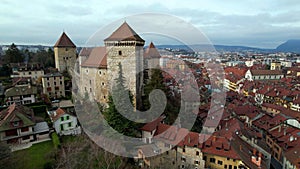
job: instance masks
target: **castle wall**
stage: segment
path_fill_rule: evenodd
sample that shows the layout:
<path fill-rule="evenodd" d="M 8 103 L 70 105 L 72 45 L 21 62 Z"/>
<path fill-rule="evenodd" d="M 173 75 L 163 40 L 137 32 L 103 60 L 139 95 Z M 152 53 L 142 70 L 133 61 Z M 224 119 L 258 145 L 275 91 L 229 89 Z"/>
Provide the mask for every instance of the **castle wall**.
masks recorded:
<path fill-rule="evenodd" d="M 87 97 L 87 96 L 91 99 L 89 100 L 94 100 L 101 103 L 106 104 L 106 103 L 108 100 L 108 95 L 107 76 L 107 70 L 102 68 L 82 67 L 81 68 L 80 75 L 81 83 L 80 88 L 81 94 L 83 97 Z"/>

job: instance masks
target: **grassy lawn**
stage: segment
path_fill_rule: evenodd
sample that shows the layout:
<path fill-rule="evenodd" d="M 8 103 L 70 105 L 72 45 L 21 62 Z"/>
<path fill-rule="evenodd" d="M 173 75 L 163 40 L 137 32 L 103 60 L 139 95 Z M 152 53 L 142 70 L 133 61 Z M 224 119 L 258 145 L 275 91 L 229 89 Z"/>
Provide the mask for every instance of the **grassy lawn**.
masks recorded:
<path fill-rule="evenodd" d="M 41 143 L 35 144 L 31 147 L 27 149 L 14 152 L 13 155 L 13 157 L 17 159 L 15 168 L 32 169 L 43 169 L 45 164 L 48 162 L 51 162 L 51 158 L 48 154 L 54 150 L 54 147 L 52 141 L 47 141 Z"/>

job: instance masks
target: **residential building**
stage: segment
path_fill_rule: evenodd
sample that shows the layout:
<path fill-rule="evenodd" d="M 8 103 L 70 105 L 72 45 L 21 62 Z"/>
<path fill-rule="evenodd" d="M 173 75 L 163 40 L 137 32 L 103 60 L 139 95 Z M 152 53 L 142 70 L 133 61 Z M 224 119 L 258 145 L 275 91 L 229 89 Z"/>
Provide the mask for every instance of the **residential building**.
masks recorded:
<path fill-rule="evenodd" d="M 51 98 L 55 98 L 54 99 L 58 98 L 65 97 L 65 91 L 64 76 L 60 73 L 56 72 L 58 73 L 50 73 L 43 76 L 42 77 L 42 81 L 43 93 L 48 95 L 50 99 Z"/>
<path fill-rule="evenodd" d="M 7 89 L 5 92 L 5 100 L 7 105 L 10 105 L 14 103 L 21 105 L 28 104 L 36 102 L 37 92 L 37 87 L 29 84 L 24 84 L 26 85 L 17 85 Z"/>
<path fill-rule="evenodd" d="M 267 135 L 266 136 L 266 142 L 270 149 L 271 149 L 271 153 L 272 157 L 280 163 L 282 164 L 283 160 L 283 156 L 284 152 L 288 152 L 291 149 L 295 147 L 299 144 L 298 137 L 299 137 L 298 133 L 300 133 L 300 129 L 292 127 L 288 125 L 283 124 L 279 124 L 281 125 L 278 125 L 269 130 Z"/>
<path fill-rule="evenodd" d="M 155 158 L 145 158 L 145 153 L 149 156 L 153 156 L 156 152 L 158 153 L 167 151 L 164 157 L 167 156 L 172 158 L 173 164 L 172 162 L 173 167 L 188 168 L 203 168 L 204 166 L 203 156 L 201 151 L 199 148 L 199 133 L 190 132 L 186 129 L 175 126 L 171 126 L 161 123 L 164 117 L 159 117 L 159 118 L 147 124 L 141 128 L 142 131 L 143 141 L 150 145 L 142 146 L 140 152 L 139 150 L 140 157 L 143 157 L 144 163 L 148 166 L 153 166 L 155 162 Z M 150 152 L 154 152 L 154 154 L 145 151 L 145 148 L 151 148 Z M 151 145 L 151 147 L 148 146 Z"/>
<path fill-rule="evenodd" d="M 35 84 L 39 81 L 37 80 L 44 75 L 44 71 L 42 67 L 40 65 L 36 65 L 32 64 L 33 65 L 25 64 L 11 64 L 12 68 L 12 71 L 11 78 L 25 78 L 27 77 L 31 78 L 31 82 L 34 84 Z"/>
<path fill-rule="evenodd" d="M 0 141 L 4 141 L 9 144 L 20 144 L 32 142 L 38 140 L 45 140 L 49 139 L 49 128 L 46 122 L 42 122 L 36 123 L 34 114 L 32 109 L 29 108 L 21 105 L 12 104 L 8 108 L 1 111 L 0 114 Z"/>
<path fill-rule="evenodd" d="M 240 156 L 232 147 L 229 141 L 225 138 L 224 137 L 212 136 L 206 141 L 205 142 L 202 150 L 205 162 L 205 167 L 209 168 L 224 169 L 230 169 L 247 168 L 240 157 Z"/>
<path fill-rule="evenodd" d="M 49 115 L 52 122 L 55 130 L 58 135 L 76 135 L 81 133 L 81 129 L 79 125 L 78 124 L 77 118 L 74 114 L 73 112 L 67 111 L 61 108 L 57 108 L 56 110 L 48 111 L 48 115 Z"/>
<path fill-rule="evenodd" d="M 279 80 L 284 77 L 284 73 L 283 75 L 282 71 L 278 70 L 248 70 L 245 75 L 245 78 L 250 81 L 257 80 Z"/>
<path fill-rule="evenodd" d="M 287 77 L 299 77 L 300 75 L 300 67 L 294 66 L 287 69 Z"/>
<path fill-rule="evenodd" d="M 300 97 L 296 96 L 298 97 L 294 99 L 291 104 L 291 110 L 297 111 L 300 112 Z"/>
<path fill-rule="evenodd" d="M 243 168 L 247 169 L 260 168 L 266 169 L 269 163 L 264 158 L 261 151 L 256 149 L 251 145 L 240 138 L 240 129 L 241 131 L 240 122 L 236 119 L 230 119 L 223 123 L 221 129 L 211 135 L 197 133 L 188 131 L 187 129 L 181 128 L 177 125 L 172 126 L 161 123 L 164 118 L 159 118 L 141 127 L 143 139 L 146 145 L 141 148 L 140 147 L 139 156 L 147 166 L 154 167 L 155 157 L 148 157 L 144 155 L 155 155 L 148 152 L 163 152 L 167 150 L 168 157 L 173 155 L 173 162 L 171 166 L 181 168 L 199 168 L 234 169 Z"/>
<path fill-rule="evenodd" d="M 270 70 L 281 70 L 281 62 L 272 62 L 270 66 Z"/>
<path fill-rule="evenodd" d="M 237 67 L 227 67 L 224 69 L 225 73 L 224 86 L 228 91 L 240 92 L 240 85 L 241 87 L 243 80 L 244 82 L 244 76 L 246 72 L 246 69 L 241 68 Z"/>

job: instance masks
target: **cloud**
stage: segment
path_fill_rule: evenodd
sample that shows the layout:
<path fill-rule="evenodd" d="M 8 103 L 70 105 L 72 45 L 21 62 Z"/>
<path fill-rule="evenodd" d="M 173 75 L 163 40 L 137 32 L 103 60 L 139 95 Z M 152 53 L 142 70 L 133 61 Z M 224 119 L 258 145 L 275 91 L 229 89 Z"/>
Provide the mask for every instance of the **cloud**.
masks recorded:
<path fill-rule="evenodd" d="M 76 44 L 83 45 L 88 38 L 100 28 L 116 20 L 127 17 L 134 14 L 149 12 L 167 13 L 178 17 L 194 25 L 206 35 L 215 43 L 224 44 L 246 45 L 266 47 L 275 47 L 281 42 L 291 38 L 300 38 L 300 19 L 298 15 L 300 11 L 300 4 L 298 0 L 280 1 L 267 0 L 263 1 L 255 0 L 247 0 L 243 1 L 229 0 L 223 2 L 214 0 L 210 1 L 202 0 L 180 1 L 168 0 L 164 1 L 158 0 L 146 1 L 134 0 L 127 2 L 104 0 L 75 1 L 67 0 L 63 1 L 57 0 L 48 1 L 32 0 L 28 1 L 4 0 L 0 7 L 0 17 L 1 23 L 0 30 L 1 44 L 13 42 L 20 43 L 39 43 L 53 45 L 63 30 L 67 32 Z M 152 27 L 167 23 L 160 23 L 156 20 Z M 142 30 L 138 25 L 135 30 Z M 254 9 L 248 7 L 256 5 Z M 191 32 L 188 36 L 193 36 Z"/>

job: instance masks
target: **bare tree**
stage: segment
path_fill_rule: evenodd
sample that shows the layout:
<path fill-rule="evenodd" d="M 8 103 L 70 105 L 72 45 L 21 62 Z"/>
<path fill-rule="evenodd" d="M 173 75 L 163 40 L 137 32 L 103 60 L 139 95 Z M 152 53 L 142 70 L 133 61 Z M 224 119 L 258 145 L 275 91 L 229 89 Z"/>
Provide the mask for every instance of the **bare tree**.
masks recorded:
<path fill-rule="evenodd" d="M 133 168 L 128 162 L 127 158 L 123 158 L 115 155 L 102 149 L 88 138 L 86 135 L 79 136 L 73 141 L 66 143 L 62 143 L 61 149 L 57 152 L 56 163 L 56 169 L 75 169 L 73 168 L 84 169 L 96 168 L 99 169 L 110 169 L 129 168 Z"/>

